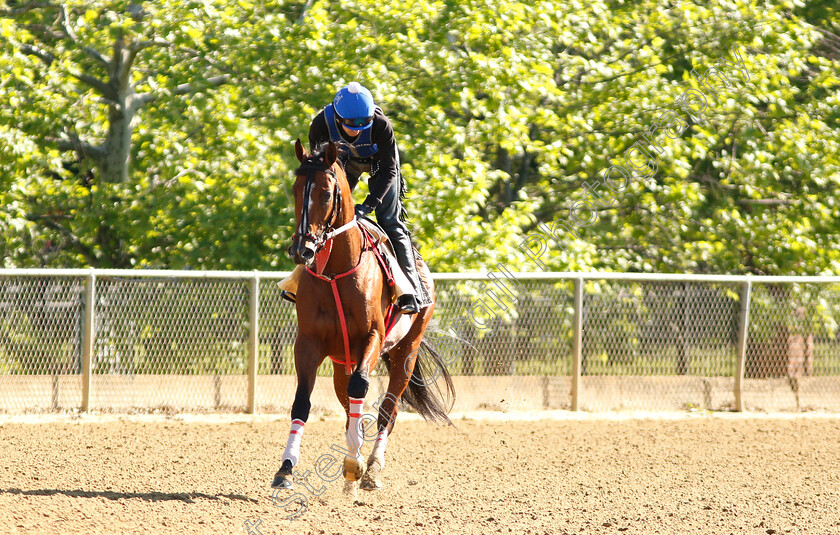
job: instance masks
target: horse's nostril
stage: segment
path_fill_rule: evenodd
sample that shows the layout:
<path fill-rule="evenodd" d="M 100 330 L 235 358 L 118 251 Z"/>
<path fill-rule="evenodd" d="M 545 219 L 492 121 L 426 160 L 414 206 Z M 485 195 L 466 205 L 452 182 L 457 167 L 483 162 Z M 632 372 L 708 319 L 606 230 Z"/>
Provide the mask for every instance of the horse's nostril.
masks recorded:
<path fill-rule="evenodd" d="M 301 254 L 302 255 L 303 259 L 308 260 L 314 257 L 314 253 L 315 254 L 313 250 L 308 248 L 305 248 Z"/>

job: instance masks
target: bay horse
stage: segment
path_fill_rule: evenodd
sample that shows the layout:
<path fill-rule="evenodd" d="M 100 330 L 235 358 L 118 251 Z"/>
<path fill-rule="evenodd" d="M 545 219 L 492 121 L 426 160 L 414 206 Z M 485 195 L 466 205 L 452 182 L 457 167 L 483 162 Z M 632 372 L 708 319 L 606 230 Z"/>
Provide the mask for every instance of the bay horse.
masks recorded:
<path fill-rule="evenodd" d="M 393 429 L 399 402 L 406 402 L 427 420 L 452 424 L 447 415 L 447 402 L 454 399 L 452 380 L 440 356 L 422 339 L 434 311 L 434 289 L 428 268 L 422 261 L 418 261 L 418 273 L 428 284 L 432 303 L 415 315 L 401 315 L 391 304 L 391 292 L 376 250 L 355 216 L 352 193 L 342 166 L 337 160 L 337 146 L 332 142 L 309 156 L 297 139 L 294 150 L 300 163 L 293 188 L 297 228 L 289 251 L 296 263 L 306 268 L 299 282 L 296 302 L 298 331 L 294 347 L 297 388 L 291 412 L 292 423 L 281 467 L 274 477 L 272 488 L 292 488 L 291 474 L 300 457 L 301 438 L 311 408 L 310 399 L 319 366 L 327 356 L 333 360 L 333 386 L 346 414 L 345 435 L 347 446 L 343 469 L 345 479 L 354 487 L 360 479 L 363 490 L 381 489 L 387 439 Z M 372 423 L 363 425 L 361 412 L 369 384 L 369 376 L 382 356 L 389 373 L 387 392 L 379 405 L 376 431 L 371 433 Z M 360 450 L 365 440 L 374 440 L 374 445 L 366 466 Z M 446 393 L 427 378 L 432 371 L 444 379 Z"/>

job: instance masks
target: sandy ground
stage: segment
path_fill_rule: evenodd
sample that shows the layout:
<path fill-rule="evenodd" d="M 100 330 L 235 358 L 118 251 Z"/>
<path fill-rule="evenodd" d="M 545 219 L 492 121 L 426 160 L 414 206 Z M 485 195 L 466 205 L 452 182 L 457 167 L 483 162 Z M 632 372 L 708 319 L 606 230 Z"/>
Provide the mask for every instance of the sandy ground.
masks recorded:
<path fill-rule="evenodd" d="M 329 453 L 331 444 L 343 445 L 343 423 L 334 419 L 309 421 L 299 469 L 311 471 L 309 482 L 318 497 L 299 484 L 296 490 L 307 497 L 307 510 L 294 521 L 285 519 L 295 507 L 277 508 L 269 487 L 288 433 L 287 418 L 237 416 L 228 418 L 54 417 L 0 420 L 0 533 L 145 534 L 250 533 L 363 534 L 445 533 L 660 534 L 840 534 L 840 417 L 785 417 L 685 414 L 674 417 L 565 417 L 538 420 L 458 419 L 455 427 L 443 428 L 412 419 L 399 421 L 390 443 L 384 490 L 373 493 L 359 491 L 357 502 L 344 494 L 342 480 L 326 484 L 314 473 L 317 457 Z"/>

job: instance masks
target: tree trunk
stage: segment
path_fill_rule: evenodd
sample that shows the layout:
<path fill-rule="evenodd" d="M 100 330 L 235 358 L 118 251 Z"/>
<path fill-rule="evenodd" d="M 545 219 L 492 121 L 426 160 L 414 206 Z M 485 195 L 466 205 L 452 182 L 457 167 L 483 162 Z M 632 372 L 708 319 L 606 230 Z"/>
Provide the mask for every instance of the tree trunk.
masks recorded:
<path fill-rule="evenodd" d="M 134 55 L 130 49 L 126 47 L 122 37 L 117 37 L 113 47 L 113 56 L 111 62 L 109 86 L 114 90 L 112 97 L 114 101 L 109 105 L 109 118 L 108 131 L 104 146 L 105 155 L 101 164 L 101 180 L 106 183 L 126 183 L 129 179 L 132 129 L 131 125 L 137 103 L 130 76 Z"/>
<path fill-rule="evenodd" d="M 131 152 L 131 128 L 132 110 L 129 104 L 130 100 L 126 95 L 118 105 L 111 105 L 109 112 L 109 127 L 107 137 L 105 141 L 105 155 L 102 162 L 101 173 L 101 178 L 104 183 L 125 183 L 129 181 L 130 158 Z M 130 87 L 125 89 L 130 91 Z"/>

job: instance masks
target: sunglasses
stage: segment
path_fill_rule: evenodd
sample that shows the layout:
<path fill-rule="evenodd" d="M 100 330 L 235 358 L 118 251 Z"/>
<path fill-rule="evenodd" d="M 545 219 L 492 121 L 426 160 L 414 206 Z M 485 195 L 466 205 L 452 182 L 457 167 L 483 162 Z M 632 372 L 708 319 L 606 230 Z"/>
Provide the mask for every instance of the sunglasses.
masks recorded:
<path fill-rule="evenodd" d="M 353 128 L 358 128 L 366 126 L 374 121 L 371 115 L 370 117 L 352 118 L 353 119 L 347 118 L 339 117 L 339 122 L 344 125 Z"/>

